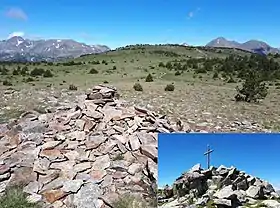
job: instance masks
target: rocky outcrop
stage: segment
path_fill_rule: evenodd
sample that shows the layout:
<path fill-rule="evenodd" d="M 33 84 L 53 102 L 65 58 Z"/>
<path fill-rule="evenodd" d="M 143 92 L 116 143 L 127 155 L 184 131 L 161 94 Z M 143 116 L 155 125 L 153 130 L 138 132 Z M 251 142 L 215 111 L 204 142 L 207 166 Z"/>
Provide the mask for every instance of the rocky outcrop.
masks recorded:
<path fill-rule="evenodd" d="M 265 181 L 241 171 L 234 167 L 228 168 L 224 166 L 221 166 L 217 168 L 211 167 L 206 170 L 201 169 L 200 164 L 194 166 L 191 170 L 183 174 L 174 182 L 173 187 L 166 186 L 158 199 L 161 206 L 166 208 L 177 207 L 244 207 L 251 205 L 261 205 L 264 207 L 280 207 L 279 198 L 280 200 L 280 195 L 276 193 L 272 185 Z"/>
<path fill-rule="evenodd" d="M 147 200 L 156 197 L 157 171 L 157 133 L 178 131 L 177 126 L 170 124 L 168 120 L 142 108 L 127 106 L 121 101 L 115 88 L 100 85 L 95 87 L 80 100 L 77 105 L 72 108 L 61 108 L 57 111 L 39 115 L 32 113 L 25 113 L 20 120 L 6 124 L 0 126 L 0 192 L 4 192 L 8 188 L 15 185 L 23 185 L 24 191 L 29 194 L 28 199 L 33 202 L 40 201 L 51 207 L 61 207 L 65 208 L 72 207 L 81 208 L 94 207 L 99 208 L 110 207 L 117 198 L 128 193 Z"/>

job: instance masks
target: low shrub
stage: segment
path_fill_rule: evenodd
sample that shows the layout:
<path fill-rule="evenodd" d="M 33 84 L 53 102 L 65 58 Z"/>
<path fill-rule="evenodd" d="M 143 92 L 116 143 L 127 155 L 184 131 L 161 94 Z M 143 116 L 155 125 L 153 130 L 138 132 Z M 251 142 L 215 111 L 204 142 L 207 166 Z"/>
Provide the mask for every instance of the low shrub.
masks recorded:
<path fill-rule="evenodd" d="M 6 80 L 4 80 L 3 83 L 4 86 L 12 86 L 13 85 L 10 81 Z"/>
<path fill-rule="evenodd" d="M 45 72 L 45 70 L 41 68 L 34 68 L 30 73 L 30 75 L 34 77 L 35 76 L 42 76 Z"/>
<path fill-rule="evenodd" d="M 113 207 L 116 208 L 148 208 L 148 204 L 142 199 L 137 197 L 131 196 L 133 195 L 123 194 L 122 197 L 117 200 L 118 201 L 113 202 Z"/>
<path fill-rule="evenodd" d="M 53 74 L 52 73 L 49 69 L 45 71 L 44 70 L 43 77 L 47 77 L 45 78 L 49 77 L 53 77 Z"/>
<path fill-rule="evenodd" d="M 174 91 L 175 90 L 175 86 L 173 84 L 169 84 L 165 87 L 165 91 Z"/>
<path fill-rule="evenodd" d="M 153 82 L 153 78 L 151 74 L 147 74 L 149 75 L 147 76 L 145 81 L 148 82 Z"/>
<path fill-rule="evenodd" d="M 89 72 L 89 74 L 98 74 L 98 71 L 96 69 L 92 68 Z"/>
<path fill-rule="evenodd" d="M 40 208 L 43 207 L 38 204 L 36 204 L 28 202 L 27 198 L 27 194 L 24 193 L 20 187 L 12 187 L 14 188 L 9 188 L 4 194 L 4 195 L 0 197 L 0 207 L 3 208 Z"/>
<path fill-rule="evenodd" d="M 135 91 L 143 91 L 143 88 L 141 84 L 139 83 L 135 83 L 133 87 Z"/>
<path fill-rule="evenodd" d="M 77 86 L 76 86 L 72 84 L 70 85 L 69 86 L 69 90 L 76 91 L 77 90 Z"/>

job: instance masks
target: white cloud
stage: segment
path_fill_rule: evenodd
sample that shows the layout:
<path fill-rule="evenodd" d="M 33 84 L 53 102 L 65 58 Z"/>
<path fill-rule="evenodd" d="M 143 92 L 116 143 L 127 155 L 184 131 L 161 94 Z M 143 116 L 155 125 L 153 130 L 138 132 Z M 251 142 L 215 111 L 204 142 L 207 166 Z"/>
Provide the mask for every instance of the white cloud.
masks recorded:
<path fill-rule="evenodd" d="M 191 18 L 194 16 L 194 12 L 189 12 L 188 17 Z"/>
<path fill-rule="evenodd" d="M 18 8 L 11 8 L 9 9 L 5 12 L 5 15 L 10 18 L 22 20 L 26 20 L 28 19 L 27 15 L 22 9 Z"/>
<path fill-rule="evenodd" d="M 193 18 L 195 14 L 201 10 L 200 8 L 195 9 L 197 10 L 191 11 L 188 13 L 188 19 L 189 19 Z"/>
<path fill-rule="evenodd" d="M 23 37 L 25 34 L 24 32 L 18 31 L 19 32 L 14 32 L 9 35 L 8 38 L 14 37 L 17 36 Z"/>
<path fill-rule="evenodd" d="M 276 191 L 280 190 L 280 183 L 275 183 L 277 184 L 272 184 L 274 188 Z"/>

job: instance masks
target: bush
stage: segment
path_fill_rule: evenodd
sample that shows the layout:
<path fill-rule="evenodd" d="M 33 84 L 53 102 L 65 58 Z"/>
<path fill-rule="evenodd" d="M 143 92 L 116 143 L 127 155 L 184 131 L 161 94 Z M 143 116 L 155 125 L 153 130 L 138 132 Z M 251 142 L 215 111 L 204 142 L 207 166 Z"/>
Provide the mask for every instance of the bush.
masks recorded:
<path fill-rule="evenodd" d="M 108 64 L 105 59 L 104 61 L 103 59 L 102 64 L 108 65 L 106 64 Z"/>
<path fill-rule="evenodd" d="M 165 67 L 170 70 L 173 68 L 171 67 L 173 67 L 171 62 L 167 62 Z"/>
<path fill-rule="evenodd" d="M 113 161 L 121 160 L 125 159 L 124 158 L 123 154 L 120 154 L 116 155 L 113 159 Z"/>
<path fill-rule="evenodd" d="M 175 74 L 175 76 L 177 76 L 181 75 L 181 72 L 180 71 L 176 71 Z"/>
<path fill-rule="evenodd" d="M 143 88 L 141 84 L 139 83 L 135 83 L 133 87 L 135 91 L 143 91 Z"/>
<path fill-rule="evenodd" d="M 173 84 L 169 84 L 165 87 L 165 91 L 174 91 L 175 90 L 175 86 Z"/>
<path fill-rule="evenodd" d="M 40 76 L 44 74 L 45 70 L 41 68 L 37 68 L 33 69 L 30 73 L 31 76 Z"/>
<path fill-rule="evenodd" d="M 21 70 L 20 74 L 23 76 L 27 75 L 28 71 L 28 67 L 26 66 L 24 66 Z"/>
<path fill-rule="evenodd" d="M 89 74 L 98 74 L 98 71 L 96 69 L 92 68 L 89 72 Z"/>
<path fill-rule="evenodd" d="M 241 90 L 238 86 L 236 87 L 237 93 L 236 97 L 235 95 L 235 100 L 237 101 L 254 102 L 258 102 L 259 99 L 263 99 L 267 96 L 268 92 L 268 89 L 266 85 L 263 81 L 258 73 L 254 71 L 250 71 L 247 75 L 245 80 L 243 84 Z"/>
<path fill-rule="evenodd" d="M 0 68 L 1 75 L 7 75 L 8 73 L 8 69 L 3 66 L 4 67 Z"/>
<path fill-rule="evenodd" d="M 112 70 L 116 70 L 118 68 L 115 66 L 113 66 Z"/>
<path fill-rule="evenodd" d="M 195 70 L 195 73 L 199 74 L 200 73 L 207 73 L 207 70 L 204 68 L 199 68 Z"/>
<path fill-rule="evenodd" d="M 43 77 L 53 77 L 53 74 L 52 73 L 49 69 L 47 70 L 43 73 Z"/>
<path fill-rule="evenodd" d="M 164 63 L 162 62 L 160 62 L 159 65 L 159 67 L 165 67 Z"/>
<path fill-rule="evenodd" d="M 105 84 L 107 84 L 110 83 L 106 80 L 102 82 Z"/>
<path fill-rule="evenodd" d="M 72 84 L 70 85 L 69 86 L 69 90 L 76 91 L 77 90 L 77 86 L 76 86 Z"/>
<path fill-rule="evenodd" d="M 217 79 L 219 76 L 218 72 L 216 70 L 213 75 L 213 79 Z"/>
<path fill-rule="evenodd" d="M 10 81 L 6 80 L 4 80 L 3 83 L 4 86 L 12 86 L 12 83 Z"/>
<path fill-rule="evenodd" d="M 12 74 L 15 75 L 19 75 L 20 73 L 20 71 L 18 69 L 14 69 Z"/>
<path fill-rule="evenodd" d="M 31 203 L 29 203 L 26 198 L 27 194 L 24 193 L 21 188 L 11 188 L 5 192 L 3 196 L 1 196 L 0 201 L 0 207 L 3 208 L 37 208 L 42 207 L 37 204 Z"/>
<path fill-rule="evenodd" d="M 153 82 L 153 78 L 151 74 L 147 74 L 149 75 L 147 76 L 145 81 L 148 82 Z"/>
<path fill-rule="evenodd" d="M 26 82 L 30 82 L 35 81 L 32 77 L 28 77 L 25 81 Z"/>
<path fill-rule="evenodd" d="M 236 82 L 231 75 L 229 79 L 228 79 L 227 83 L 236 83 Z"/>

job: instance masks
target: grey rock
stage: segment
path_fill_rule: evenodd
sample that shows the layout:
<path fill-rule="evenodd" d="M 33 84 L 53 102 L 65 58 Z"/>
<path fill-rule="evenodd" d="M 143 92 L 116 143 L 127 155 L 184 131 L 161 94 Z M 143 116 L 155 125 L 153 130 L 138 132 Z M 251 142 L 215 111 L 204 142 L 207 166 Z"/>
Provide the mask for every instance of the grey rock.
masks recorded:
<path fill-rule="evenodd" d="M 274 200 L 265 200 L 261 202 L 263 203 L 262 204 L 268 207 L 273 208 L 280 208 L 280 203 L 278 201 Z"/>
<path fill-rule="evenodd" d="M 102 191 L 101 190 L 97 184 L 87 183 L 88 184 L 84 184 L 84 186 L 80 189 L 76 195 L 74 195 L 74 202 L 73 200 L 74 205 L 78 208 L 101 208 L 102 203 L 100 201 L 98 198 L 102 195 Z M 88 197 L 85 197 L 86 196 Z"/>
<path fill-rule="evenodd" d="M 43 197 L 41 196 L 43 195 L 36 194 L 34 193 L 28 196 L 26 197 L 28 198 L 26 198 L 29 203 L 37 203 L 41 201 Z"/>
<path fill-rule="evenodd" d="M 31 194 L 38 193 L 38 192 L 42 187 L 43 184 L 38 183 L 40 182 L 35 181 L 30 183 L 25 187 L 24 187 L 23 191 L 26 193 Z"/>
<path fill-rule="evenodd" d="M 75 165 L 74 167 L 74 171 L 78 173 L 78 172 L 82 172 L 86 170 L 91 168 L 92 167 L 91 162 L 83 162 L 85 163 L 80 163 Z"/>
<path fill-rule="evenodd" d="M 262 199 L 264 194 L 263 193 L 263 188 L 259 186 L 250 186 L 248 190 L 246 190 L 246 192 L 247 196 L 248 196 L 254 199 Z"/>
<path fill-rule="evenodd" d="M 42 145 L 42 149 L 52 149 L 59 145 L 61 142 L 62 141 L 51 141 L 47 142 Z"/>
<path fill-rule="evenodd" d="M 231 200 L 223 199 L 214 199 L 214 204 L 223 206 L 227 207 L 231 207 L 232 205 Z"/>
<path fill-rule="evenodd" d="M 197 172 L 201 170 L 201 164 L 197 164 L 195 165 L 191 168 L 189 172 Z"/>
<path fill-rule="evenodd" d="M 11 174 L 10 172 L 7 172 L 0 175 L 0 182 L 6 180 L 10 178 Z"/>
<path fill-rule="evenodd" d="M 92 166 L 94 170 L 104 170 L 109 167 L 110 167 L 111 161 L 109 156 L 107 155 L 102 156 L 96 157 L 96 161 L 94 162 Z"/>
<path fill-rule="evenodd" d="M 64 184 L 67 180 L 66 178 L 59 177 L 51 181 L 47 184 L 43 186 L 44 187 L 40 190 L 39 194 L 41 191 L 41 193 L 48 190 L 53 190 L 57 189 L 62 188 Z"/>
<path fill-rule="evenodd" d="M 142 165 L 140 164 L 134 163 L 130 165 L 128 169 L 128 173 L 132 175 L 133 175 L 137 172 L 142 169 Z"/>
<path fill-rule="evenodd" d="M 80 189 L 83 184 L 83 180 L 67 180 L 69 181 L 65 181 L 63 185 L 62 190 L 67 193 L 77 193 L 79 189 Z"/>
<path fill-rule="evenodd" d="M 149 145 L 149 146 L 147 145 L 143 145 L 145 146 L 141 146 L 141 153 L 150 158 L 153 160 L 156 160 L 157 158 L 157 152 L 158 154 L 156 147 L 154 146 Z"/>
<path fill-rule="evenodd" d="M 139 140 L 137 136 L 132 136 L 134 137 L 130 137 L 129 142 L 130 146 L 132 151 L 134 151 L 139 149 L 141 145 Z"/>
<path fill-rule="evenodd" d="M 214 194 L 214 197 L 216 197 L 220 199 L 228 199 L 233 198 L 231 197 L 235 194 L 233 189 L 232 185 L 228 185 L 230 186 L 227 186 L 223 188 L 219 191 Z"/>

